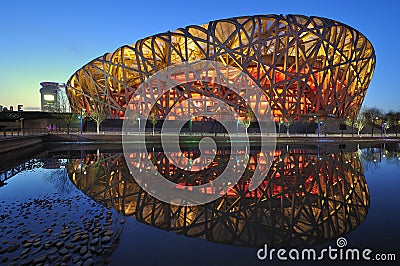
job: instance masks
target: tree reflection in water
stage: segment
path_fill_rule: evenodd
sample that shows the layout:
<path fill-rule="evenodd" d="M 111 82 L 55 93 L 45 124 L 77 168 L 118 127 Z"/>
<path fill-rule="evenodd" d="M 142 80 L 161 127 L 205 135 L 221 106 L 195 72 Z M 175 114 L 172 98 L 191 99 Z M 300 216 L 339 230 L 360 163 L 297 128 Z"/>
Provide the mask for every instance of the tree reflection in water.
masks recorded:
<path fill-rule="evenodd" d="M 64 167 L 67 160 L 63 159 L 55 159 L 49 158 L 45 160 L 43 160 L 43 163 L 42 168 L 48 169 L 52 169 L 52 171 L 45 173 L 43 177 L 45 181 L 50 183 L 54 185 L 54 186 L 61 195 L 66 195 L 70 194 L 73 190 L 74 189 L 74 185 L 70 182 L 66 169 Z"/>
<path fill-rule="evenodd" d="M 362 162 L 362 167 L 365 171 L 373 173 L 375 171 L 379 168 L 383 159 L 385 159 L 386 163 L 392 165 L 396 166 L 400 166 L 400 143 L 381 143 L 376 145 L 368 147 L 362 149 L 358 148 L 358 154 Z"/>
<path fill-rule="evenodd" d="M 314 245 L 336 238 L 357 228 L 366 217 L 369 206 L 369 193 L 360 159 L 360 152 L 348 152 L 326 153 L 315 147 L 293 147 L 286 149 L 277 149 L 274 153 L 274 162 L 268 174 L 261 185 L 254 191 L 248 190 L 251 177 L 257 163 L 257 151 L 250 152 L 249 164 L 241 179 L 226 195 L 206 205 L 187 207 L 176 206 L 159 201 L 143 191 L 130 174 L 122 153 L 88 152 L 80 159 L 72 159 L 67 164 L 68 175 L 74 184 L 87 195 L 109 208 L 113 208 L 143 223 L 190 237 L 200 237 L 209 241 L 239 246 L 258 247 L 266 243 L 271 246 L 289 247 Z M 178 184 L 183 182 L 194 185 L 212 180 L 217 175 L 224 170 L 226 154 L 229 150 L 219 149 L 210 167 L 198 172 L 186 172 L 171 165 L 161 150 L 154 150 L 147 153 L 163 177 L 169 178 Z M 196 156 L 196 150 L 185 150 L 186 157 Z M 143 156 L 143 153 L 137 152 L 130 156 Z"/>

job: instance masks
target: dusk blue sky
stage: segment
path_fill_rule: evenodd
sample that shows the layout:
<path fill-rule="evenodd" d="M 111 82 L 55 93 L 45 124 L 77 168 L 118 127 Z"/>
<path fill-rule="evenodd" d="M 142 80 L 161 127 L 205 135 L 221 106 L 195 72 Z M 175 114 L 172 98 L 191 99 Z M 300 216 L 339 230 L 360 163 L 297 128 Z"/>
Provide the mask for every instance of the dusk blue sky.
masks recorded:
<path fill-rule="evenodd" d="M 351 26 L 363 33 L 373 44 L 377 58 L 376 70 L 363 105 L 376 106 L 385 110 L 400 110 L 400 97 L 399 82 L 397 82 L 400 59 L 399 49 L 400 37 L 399 19 L 400 1 L 371 1 L 367 0 L 345 1 L 297 1 L 293 0 L 223 1 L 212 0 L 190 1 L 100 1 L 53 1 L 38 1 L 1 1 L 0 6 L 0 49 L 2 53 L 0 61 L 0 105 L 6 106 L 23 104 L 25 109 L 38 108 L 40 104 L 39 83 L 45 81 L 66 82 L 75 71 L 91 60 L 107 52 L 111 52 L 123 45 L 130 44 L 143 37 L 193 24 L 201 24 L 213 20 L 238 16 L 262 14 L 299 14 L 319 16 L 333 19 Z"/>

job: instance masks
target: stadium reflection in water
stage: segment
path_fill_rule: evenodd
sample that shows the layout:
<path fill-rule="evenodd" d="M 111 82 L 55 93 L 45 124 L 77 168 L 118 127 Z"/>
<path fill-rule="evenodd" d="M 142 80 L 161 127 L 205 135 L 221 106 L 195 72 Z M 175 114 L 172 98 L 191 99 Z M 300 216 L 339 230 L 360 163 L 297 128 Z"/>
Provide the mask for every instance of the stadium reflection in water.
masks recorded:
<path fill-rule="evenodd" d="M 190 237 L 204 238 L 208 241 L 232 245 L 251 247 L 259 247 L 266 243 L 270 246 L 289 247 L 317 245 L 338 237 L 355 229 L 363 222 L 367 215 L 370 203 L 368 189 L 358 153 L 339 151 L 335 153 L 327 153 L 314 147 L 286 147 L 282 149 L 276 149 L 274 153 L 274 162 L 262 185 L 252 192 L 248 192 L 248 184 L 256 165 L 257 151 L 250 152 L 249 164 L 240 181 L 224 196 L 209 204 L 192 207 L 181 207 L 162 202 L 148 195 L 134 180 L 129 171 L 122 153 L 93 152 L 84 154 L 81 159 L 71 159 L 67 166 L 69 176 L 73 183 L 88 196 L 109 208 L 114 208 L 126 215 L 134 217 L 137 221 L 165 230 L 171 231 Z M 229 149 L 219 149 L 211 167 L 198 172 L 186 172 L 175 167 L 169 163 L 163 152 L 152 149 L 147 154 L 163 176 L 170 178 L 177 183 L 183 182 L 197 184 L 211 180 L 224 170 Z M 186 157 L 195 156 L 198 150 L 189 148 L 185 152 Z M 130 156 L 143 156 L 138 151 Z"/>

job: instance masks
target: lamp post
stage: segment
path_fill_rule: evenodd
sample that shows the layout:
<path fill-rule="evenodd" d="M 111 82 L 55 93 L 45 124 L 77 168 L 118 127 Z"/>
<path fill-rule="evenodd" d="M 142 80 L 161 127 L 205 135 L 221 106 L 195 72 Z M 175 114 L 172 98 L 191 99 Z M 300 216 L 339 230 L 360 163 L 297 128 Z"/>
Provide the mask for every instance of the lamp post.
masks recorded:
<path fill-rule="evenodd" d="M 236 135 L 238 135 L 239 119 L 237 116 L 236 125 Z"/>
<path fill-rule="evenodd" d="M 318 118 L 315 114 L 314 116 L 314 119 L 316 119 L 318 128 L 317 133 L 318 133 L 318 137 L 320 137 L 320 127 L 319 116 Z"/>
<path fill-rule="evenodd" d="M 377 117 L 373 118 L 372 119 L 372 131 L 371 136 L 373 137 L 374 132 L 375 122 L 374 120 L 378 121 L 379 118 Z"/>
<path fill-rule="evenodd" d="M 381 137 L 383 137 L 383 135 L 386 135 L 386 131 L 385 133 L 387 124 L 385 121 L 382 125 Z"/>
<path fill-rule="evenodd" d="M 280 137 L 281 127 L 281 118 L 279 115 L 278 120 L 278 137 Z"/>
<path fill-rule="evenodd" d="M 307 139 L 308 136 L 308 121 L 306 121 L 305 126 L 306 124 L 306 128 L 305 133 Z"/>
<path fill-rule="evenodd" d="M 373 137 L 374 127 L 374 121 L 372 118 L 371 129 L 371 137 Z"/>
<path fill-rule="evenodd" d="M 20 124 L 21 134 L 24 135 L 24 123 L 23 122 L 24 118 L 20 118 Z"/>
<path fill-rule="evenodd" d="M 80 134 L 82 134 L 82 109 L 79 116 L 80 122 Z"/>

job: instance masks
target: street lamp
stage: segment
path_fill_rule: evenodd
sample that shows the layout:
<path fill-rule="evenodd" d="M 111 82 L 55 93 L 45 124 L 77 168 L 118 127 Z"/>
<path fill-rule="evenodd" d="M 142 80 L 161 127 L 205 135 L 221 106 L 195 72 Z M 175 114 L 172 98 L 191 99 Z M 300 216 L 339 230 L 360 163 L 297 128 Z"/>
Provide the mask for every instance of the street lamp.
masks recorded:
<path fill-rule="evenodd" d="M 236 135 L 240 135 L 238 134 L 239 122 L 240 122 L 238 116 L 236 119 Z"/>
<path fill-rule="evenodd" d="M 384 122 L 382 125 L 381 133 L 381 137 L 382 137 L 384 133 L 386 136 L 386 131 L 385 133 L 386 129 L 385 131 L 387 124 L 387 122 Z"/>
<path fill-rule="evenodd" d="M 24 135 L 24 123 L 23 122 L 24 118 L 20 118 L 20 124 L 21 134 Z"/>
<path fill-rule="evenodd" d="M 320 122 L 318 122 L 318 137 L 320 137 L 320 128 L 323 123 L 322 121 Z M 325 131 L 325 138 L 326 136 L 327 134 L 325 129 Z"/>
<path fill-rule="evenodd" d="M 371 136 L 372 138 L 374 133 L 375 121 L 373 120 L 376 120 L 376 123 L 379 118 L 377 117 L 374 118 L 372 118 L 372 127 Z"/>
<path fill-rule="evenodd" d="M 278 116 L 278 137 L 280 137 L 281 125 L 281 118 L 282 117 Z"/>
<path fill-rule="evenodd" d="M 80 134 L 82 134 L 82 114 L 79 115 L 80 123 Z M 82 113 L 82 112 L 81 111 L 81 113 Z"/>
<path fill-rule="evenodd" d="M 320 137 L 320 125 L 323 123 L 319 121 L 319 116 L 318 118 L 315 114 L 314 117 L 314 119 L 316 119 L 318 127 L 318 137 Z"/>

